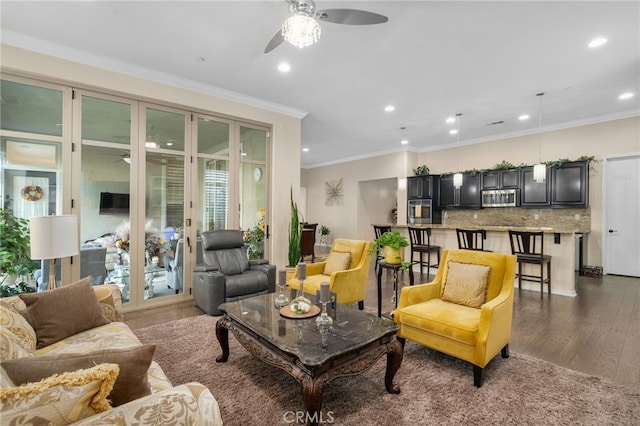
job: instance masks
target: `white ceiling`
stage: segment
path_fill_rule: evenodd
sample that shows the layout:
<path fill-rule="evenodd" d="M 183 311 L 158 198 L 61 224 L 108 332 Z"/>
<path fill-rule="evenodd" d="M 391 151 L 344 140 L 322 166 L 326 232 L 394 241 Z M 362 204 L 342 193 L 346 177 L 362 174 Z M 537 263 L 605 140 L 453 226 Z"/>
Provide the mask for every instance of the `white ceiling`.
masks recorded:
<path fill-rule="evenodd" d="M 302 145 L 310 150 L 301 154 L 303 168 L 406 149 L 417 152 L 537 132 L 539 127 L 539 92 L 544 92 L 542 126 L 545 130 L 640 115 L 640 1 L 584 1 L 494 1 L 316 1 L 318 9 L 341 8 L 363 9 L 390 17 L 388 23 L 368 26 L 353 26 L 322 23 L 322 39 L 315 45 L 301 50 L 284 43 L 267 55 L 262 51 L 289 13 L 286 1 L 71 1 L 19 2 L 1 1 L 2 42 L 172 84 L 203 88 L 232 98 L 239 94 L 248 102 L 303 116 Z M 462 112 L 459 139 L 447 132 L 457 125 L 444 123 L 446 118 Z M 595 37 L 607 37 L 608 43 L 592 50 L 586 44 Z M 291 64 L 291 71 L 285 75 L 276 70 L 282 60 Z M 618 97 L 623 92 L 635 92 L 635 97 L 622 102 Z M 532 119 L 521 123 L 517 116 L 529 113 Z M 390 103 L 397 108 L 390 114 L 383 110 Z M 402 136 L 410 140 L 409 146 L 400 146 Z"/>

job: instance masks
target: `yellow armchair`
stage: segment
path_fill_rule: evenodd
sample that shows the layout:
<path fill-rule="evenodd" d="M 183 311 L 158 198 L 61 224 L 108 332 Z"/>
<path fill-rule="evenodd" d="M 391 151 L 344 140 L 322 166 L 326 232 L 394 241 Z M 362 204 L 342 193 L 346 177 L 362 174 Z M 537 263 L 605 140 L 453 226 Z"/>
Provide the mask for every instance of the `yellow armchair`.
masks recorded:
<path fill-rule="evenodd" d="M 469 362 L 473 365 L 474 383 L 476 387 L 482 386 L 482 370 L 500 351 L 503 358 L 509 358 L 508 346 L 511 335 L 516 258 L 512 255 L 468 250 L 443 250 L 443 256 L 434 280 L 429 283 L 402 288 L 398 306 L 394 313 L 394 320 L 400 327 L 397 335 L 398 339 L 403 345 L 407 339 L 446 354 Z M 460 265 L 481 265 L 490 267 L 483 296 L 481 290 L 476 291 L 483 300 L 478 302 L 479 307 L 468 306 L 459 300 L 452 302 L 450 286 L 445 296 L 444 288 L 450 284 L 454 285 L 456 273 L 458 282 L 464 282 L 459 273 Z M 475 277 L 466 281 L 482 282 Z"/>
<path fill-rule="evenodd" d="M 308 294 L 315 294 L 320 288 L 320 282 L 329 282 L 330 291 L 336 294 L 337 302 L 341 304 L 349 304 L 357 302 L 360 310 L 364 309 L 364 304 L 367 280 L 369 271 L 372 242 L 359 240 L 336 239 L 333 244 L 327 261 L 312 263 L 307 264 L 307 276 L 304 282 L 304 291 Z M 338 254 L 350 253 L 349 265 L 343 269 L 327 274 L 326 267 L 334 252 Z M 299 289 L 300 285 L 298 278 L 298 268 L 296 267 L 293 278 L 289 281 L 289 286 L 294 289 Z"/>

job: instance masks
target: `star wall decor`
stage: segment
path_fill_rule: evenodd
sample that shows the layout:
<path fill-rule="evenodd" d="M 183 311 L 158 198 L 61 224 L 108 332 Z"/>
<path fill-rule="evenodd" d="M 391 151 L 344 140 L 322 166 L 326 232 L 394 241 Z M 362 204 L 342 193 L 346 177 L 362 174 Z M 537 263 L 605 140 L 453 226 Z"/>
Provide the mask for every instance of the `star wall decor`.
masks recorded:
<path fill-rule="evenodd" d="M 343 204 L 344 189 L 343 184 L 343 178 L 332 180 L 325 182 L 325 206 L 342 206 Z"/>

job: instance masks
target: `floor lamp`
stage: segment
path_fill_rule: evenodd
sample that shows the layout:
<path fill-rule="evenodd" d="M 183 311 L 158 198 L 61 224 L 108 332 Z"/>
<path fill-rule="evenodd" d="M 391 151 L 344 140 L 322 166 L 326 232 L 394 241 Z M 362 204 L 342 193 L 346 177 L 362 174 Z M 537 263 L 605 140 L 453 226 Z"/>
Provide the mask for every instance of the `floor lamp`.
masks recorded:
<path fill-rule="evenodd" d="M 57 287 L 55 265 L 56 259 L 79 254 L 78 223 L 78 219 L 77 215 L 59 215 L 57 216 L 48 216 L 34 217 L 30 218 L 30 235 L 31 259 L 38 259 L 49 260 L 49 266 L 48 291 Z"/>

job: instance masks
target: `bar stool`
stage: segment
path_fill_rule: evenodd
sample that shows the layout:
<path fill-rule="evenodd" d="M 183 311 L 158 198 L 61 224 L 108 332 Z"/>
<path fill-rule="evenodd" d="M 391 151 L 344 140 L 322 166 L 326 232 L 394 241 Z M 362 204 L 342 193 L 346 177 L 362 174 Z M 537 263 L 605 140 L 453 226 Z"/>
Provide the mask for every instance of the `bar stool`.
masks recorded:
<path fill-rule="evenodd" d="M 419 263 L 420 265 L 420 273 L 422 274 L 425 263 L 423 260 L 423 254 L 427 255 L 426 265 L 428 274 L 431 266 L 430 258 L 431 260 L 431 253 L 435 252 L 437 256 L 437 263 L 432 266 L 438 267 L 440 262 L 440 246 L 432 245 L 430 244 L 431 228 L 417 227 L 413 227 L 409 226 L 408 229 L 410 239 L 411 253 L 411 263 L 414 264 L 414 253 L 419 253 L 420 257 Z"/>
<path fill-rule="evenodd" d="M 373 225 L 375 237 L 375 239 L 381 238 L 379 237 L 386 232 L 391 232 L 391 226 L 390 226 Z M 384 259 L 384 255 L 377 253 L 376 256 L 374 270 L 378 270 L 378 264 L 379 260 Z"/>
<path fill-rule="evenodd" d="M 544 255 L 544 235 L 543 231 L 537 232 L 509 231 L 509 235 L 512 253 L 517 256 L 518 270 L 517 276 L 519 289 L 521 288 L 521 280 L 540 282 L 541 296 L 542 298 L 544 293 L 543 288 L 544 284 L 547 284 L 549 294 L 551 294 L 551 255 Z M 540 265 L 540 275 L 522 274 L 522 264 L 524 263 Z M 544 266 L 547 266 L 546 278 L 544 278 Z"/>
<path fill-rule="evenodd" d="M 483 251 L 490 251 L 484 249 L 484 240 L 486 237 L 486 231 L 481 229 L 460 229 L 456 229 L 458 244 L 459 249 L 463 249 Z"/>

